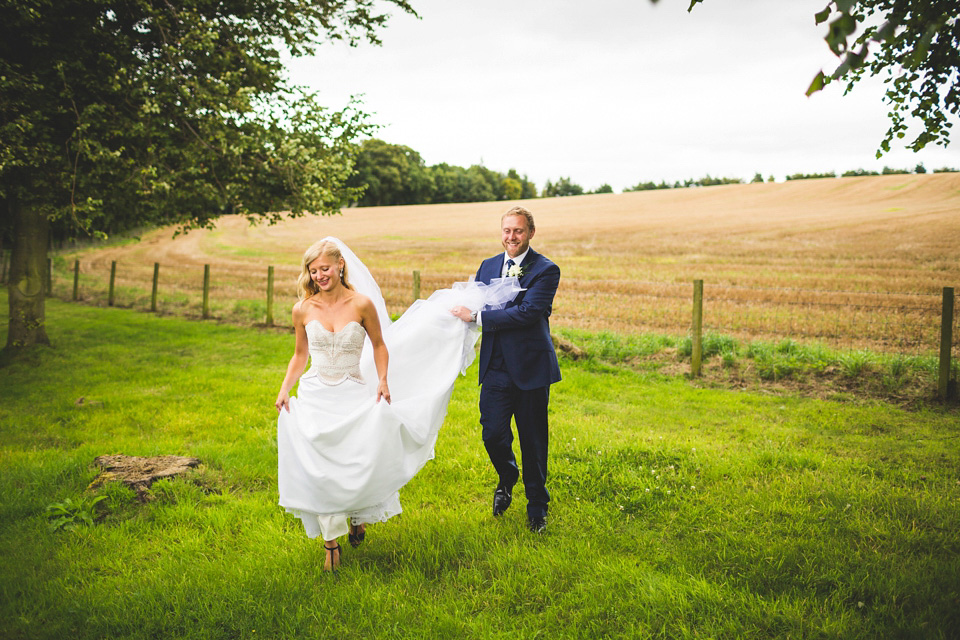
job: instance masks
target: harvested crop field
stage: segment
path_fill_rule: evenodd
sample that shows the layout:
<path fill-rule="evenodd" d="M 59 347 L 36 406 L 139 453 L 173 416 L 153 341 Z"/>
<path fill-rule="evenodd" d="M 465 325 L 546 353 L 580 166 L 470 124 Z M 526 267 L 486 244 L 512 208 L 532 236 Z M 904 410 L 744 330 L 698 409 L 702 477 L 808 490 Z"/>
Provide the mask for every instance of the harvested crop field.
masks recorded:
<path fill-rule="evenodd" d="M 554 308 L 553 325 L 597 331 L 687 333 L 691 323 L 692 280 L 704 280 L 704 330 L 740 337 L 821 341 L 841 346 L 918 353 L 935 352 L 939 334 L 942 288 L 960 286 L 960 173 L 938 173 L 809 180 L 530 200 L 521 202 L 536 216 L 537 230 L 532 245 L 558 263 L 564 273 Z M 412 272 L 418 269 L 422 278 L 421 296 L 471 276 L 482 259 L 499 251 L 499 218 L 514 202 L 479 203 L 345 209 L 340 216 L 298 218 L 273 226 L 251 226 L 241 217 L 222 218 L 215 230 L 200 230 L 173 239 L 172 229 L 152 230 L 135 243 L 62 253 L 57 276 L 57 294 L 70 296 L 73 259 L 80 259 L 82 299 L 104 302 L 111 261 L 117 261 L 117 304 L 149 309 L 153 264 L 160 263 L 160 312 L 199 314 L 204 264 L 211 264 L 211 313 L 225 320 L 263 322 L 268 265 L 276 268 L 276 324 L 288 323 L 302 251 L 313 241 L 329 234 L 343 239 L 364 259 L 380 282 L 391 313 L 401 313 L 412 301 Z"/>

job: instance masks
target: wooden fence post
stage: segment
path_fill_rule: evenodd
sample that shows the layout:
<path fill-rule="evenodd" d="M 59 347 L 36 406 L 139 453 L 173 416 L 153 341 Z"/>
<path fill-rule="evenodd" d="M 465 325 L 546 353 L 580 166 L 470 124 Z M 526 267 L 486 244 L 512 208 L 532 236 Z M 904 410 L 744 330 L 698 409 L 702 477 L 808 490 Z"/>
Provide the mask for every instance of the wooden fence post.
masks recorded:
<path fill-rule="evenodd" d="M 266 326 L 272 326 L 274 322 L 273 311 L 274 283 L 274 266 L 268 266 L 267 279 L 267 290 L 266 313 Z"/>
<path fill-rule="evenodd" d="M 209 295 L 210 273 L 210 265 L 205 263 L 204 268 L 203 290 L 202 317 L 206 320 L 209 316 Z"/>
<path fill-rule="evenodd" d="M 694 280 L 693 313 L 692 342 L 692 368 L 691 373 L 695 378 L 701 374 L 702 358 L 702 312 L 703 290 L 703 280 Z"/>
<path fill-rule="evenodd" d="M 75 259 L 74 270 L 73 295 L 72 297 L 73 301 L 78 301 L 79 272 L 80 268 L 80 261 Z"/>
<path fill-rule="evenodd" d="M 939 360 L 938 395 L 941 401 L 949 400 L 950 394 L 951 354 L 954 298 L 954 287 L 943 287 L 942 313 Z"/>
<path fill-rule="evenodd" d="M 116 261 L 111 261 L 111 270 L 109 283 L 108 298 L 108 306 L 113 306 L 114 304 L 115 285 L 116 265 L 117 265 Z"/>
<path fill-rule="evenodd" d="M 413 270 L 413 301 L 420 299 L 421 283 L 420 274 L 420 270 Z"/>
<path fill-rule="evenodd" d="M 151 303 L 151 312 L 156 312 L 157 310 L 158 279 L 159 275 L 159 263 L 155 262 L 154 265 L 152 286 Z"/>
<path fill-rule="evenodd" d="M 52 296 L 52 258 L 47 258 L 46 288 L 46 296 Z"/>

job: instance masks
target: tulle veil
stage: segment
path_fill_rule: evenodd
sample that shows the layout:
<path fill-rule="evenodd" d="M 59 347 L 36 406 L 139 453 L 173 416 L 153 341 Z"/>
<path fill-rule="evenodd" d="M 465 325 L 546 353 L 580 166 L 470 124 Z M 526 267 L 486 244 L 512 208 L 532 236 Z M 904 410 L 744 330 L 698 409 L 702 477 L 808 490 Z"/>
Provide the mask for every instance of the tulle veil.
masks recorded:
<path fill-rule="evenodd" d="M 522 290 L 517 277 L 497 278 L 487 284 L 475 281 L 472 275 L 467 281 L 453 283 L 452 288 L 436 290 L 428 298 L 415 301 L 395 323 L 391 322 L 380 287 L 363 261 L 341 240 L 331 235 L 323 239 L 335 243 L 339 248 L 346 265 L 349 281 L 354 290 L 370 298 L 377 310 L 384 336 L 389 350 L 392 343 L 408 343 L 413 336 L 420 337 L 424 329 L 422 325 L 428 315 L 436 319 L 436 314 L 447 315 L 452 307 L 463 306 L 475 311 L 502 308 Z M 451 324 L 463 330 L 463 349 L 460 370 L 462 375 L 476 357 L 474 347 L 481 334 L 478 325 L 457 320 Z M 364 356 L 365 360 L 372 358 L 368 341 Z"/>

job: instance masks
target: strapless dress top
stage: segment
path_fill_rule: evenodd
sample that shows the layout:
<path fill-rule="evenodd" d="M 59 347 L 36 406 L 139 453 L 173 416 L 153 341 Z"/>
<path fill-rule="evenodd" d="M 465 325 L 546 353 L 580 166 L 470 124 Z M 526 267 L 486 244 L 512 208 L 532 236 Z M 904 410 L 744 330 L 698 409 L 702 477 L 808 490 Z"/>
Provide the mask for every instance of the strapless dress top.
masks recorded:
<path fill-rule="evenodd" d="M 337 331 L 329 331 L 318 320 L 312 320 L 305 325 L 308 341 L 308 347 L 312 364 L 304 376 L 315 376 L 326 385 L 337 385 L 349 380 L 362 384 L 365 383 L 360 371 L 360 359 L 366 335 L 364 328 L 357 321 L 352 321 Z"/>

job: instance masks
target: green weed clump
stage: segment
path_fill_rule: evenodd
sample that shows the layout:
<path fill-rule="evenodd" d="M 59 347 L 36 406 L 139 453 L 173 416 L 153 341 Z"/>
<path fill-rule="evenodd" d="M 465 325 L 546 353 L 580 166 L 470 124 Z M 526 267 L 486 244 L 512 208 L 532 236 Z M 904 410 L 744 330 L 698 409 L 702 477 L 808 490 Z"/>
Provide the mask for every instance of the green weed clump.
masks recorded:
<path fill-rule="evenodd" d="M 761 342 L 753 342 L 746 348 L 745 357 L 752 360 L 760 379 L 773 381 L 798 378 L 810 374 L 823 372 L 829 364 L 829 359 L 825 355 L 821 348 L 816 347 L 812 348 L 804 346 L 790 339 L 785 339 L 776 344 Z"/>
<path fill-rule="evenodd" d="M 69 497 L 60 502 L 48 505 L 45 510 L 49 521 L 48 526 L 51 531 L 65 530 L 69 531 L 75 529 L 79 526 L 92 526 L 95 520 L 99 518 L 98 505 L 107 499 L 106 495 L 79 498 L 75 501 Z"/>
<path fill-rule="evenodd" d="M 909 369 L 909 364 L 907 359 L 901 355 L 897 355 L 889 361 L 889 375 L 895 379 L 901 378 L 906 375 Z"/>
<path fill-rule="evenodd" d="M 622 335 L 607 331 L 593 332 L 571 329 L 562 329 L 557 332 L 575 344 L 585 352 L 590 362 L 622 363 L 626 362 L 635 363 L 639 360 L 658 354 L 666 350 L 674 348 L 678 342 L 676 338 L 658 334 Z"/>
<path fill-rule="evenodd" d="M 736 354 L 738 346 L 737 341 L 731 337 L 721 334 L 710 332 L 703 334 L 701 345 L 703 358 L 708 358 L 719 355 L 724 356 Z M 693 348 L 693 342 L 692 337 L 686 336 L 677 343 L 677 355 L 681 358 L 688 358 L 692 356 Z"/>
<path fill-rule="evenodd" d="M 873 356 L 868 352 L 863 350 L 859 350 L 843 354 L 838 359 L 842 371 L 844 375 L 850 378 L 856 378 L 864 374 L 869 368 L 873 360 Z"/>

